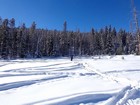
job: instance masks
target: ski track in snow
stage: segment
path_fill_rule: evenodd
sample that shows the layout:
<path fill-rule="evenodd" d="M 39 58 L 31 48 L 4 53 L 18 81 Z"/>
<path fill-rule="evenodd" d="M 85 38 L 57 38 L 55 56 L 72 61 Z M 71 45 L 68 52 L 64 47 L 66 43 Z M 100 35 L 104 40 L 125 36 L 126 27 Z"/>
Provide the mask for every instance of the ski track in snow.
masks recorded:
<path fill-rule="evenodd" d="M 61 78 L 65 78 L 69 76 L 65 75 L 64 76 L 62 75 L 63 76 L 60 76 L 56 77 L 58 76 L 48 78 L 44 78 L 39 80 L 37 79 L 38 80 L 25 81 L 15 82 L 3 84 L 0 84 L 0 91 L 2 91 L 12 89 L 21 87 L 30 85 L 42 82 L 50 80 L 53 81 L 51 80 L 56 80 Z"/>
<path fill-rule="evenodd" d="M 65 96 L 54 98 L 46 100 L 43 100 L 31 103 L 25 104 L 26 105 L 32 105 L 36 104 L 35 105 L 39 104 L 44 105 L 79 105 L 81 103 L 86 103 L 90 102 L 95 103 L 105 100 L 109 99 L 110 98 L 114 95 L 116 94 L 96 94 L 93 92 L 89 92 L 87 93 L 81 93 L 73 94 Z M 63 100 L 65 101 L 61 101 L 56 103 L 54 101 L 58 100 L 56 99 L 61 100 L 61 99 Z"/>

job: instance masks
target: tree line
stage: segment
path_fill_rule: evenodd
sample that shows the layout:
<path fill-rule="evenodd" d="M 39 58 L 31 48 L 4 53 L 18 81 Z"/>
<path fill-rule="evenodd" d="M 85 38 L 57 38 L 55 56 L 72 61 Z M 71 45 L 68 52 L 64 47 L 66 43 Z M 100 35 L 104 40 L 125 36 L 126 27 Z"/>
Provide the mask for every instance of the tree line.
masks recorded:
<path fill-rule="evenodd" d="M 54 30 L 40 29 L 36 28 L 36 24 L 34 21 L 28 29 L 25 24 L 25 23 L 18 27 L 15 26 L 15 19 L 13 18 L 9 20 L 10 19 L 4 19 L 0 18 L 0 58 L 10 59 L 19 58 L 31 58 L 46 57 L 55 56 L 53 57 L 60 56 L 69 56 L 70 54 L 74 54 L 75 56 L 90 55 L 88 56 L 97 55 L 110 55 L 123 54 L 127 54 L 136 53 L 137 50 L 136 47 L 137 40 L 136 42 L 136 37 L 129 32 L 124 31 L 126 30 L 121 29 L 117 32 L 115 28 L 111 26 L 107 26 L 99 30 L 95 30 L 93 27 L 90 32 L 80 32 L 80 30 L 74 31 L 68 31 L 67 28 L 67 22 L 65 21 L 63 25 L 63 29 L 62 31 Z"/>

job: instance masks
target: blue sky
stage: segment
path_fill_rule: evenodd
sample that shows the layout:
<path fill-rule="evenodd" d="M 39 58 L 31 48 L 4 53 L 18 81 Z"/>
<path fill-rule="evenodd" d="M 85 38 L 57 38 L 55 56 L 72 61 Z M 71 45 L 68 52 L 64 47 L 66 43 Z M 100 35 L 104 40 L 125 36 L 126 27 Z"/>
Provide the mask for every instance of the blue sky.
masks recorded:
<path fill-rule="evenodd" d="M 67 25 L 68 30 L 70 30 L 77 31 L 75 30 L 79 29 L 82 31 L 90 31 L 92 27 L 98 30 L 98 29 L 103 28 L 106 26 L 111 25 L 117 29 L 117 30 L 121 28 L 128 30 L 129 30 L 130 24 L 131 19 L 132 21 L 132 14 L 130 0 L 0 0 L 0 16 L 3 18 L 9 18 L 7 19 L 15 18 L 17 27 L 18 26 L 20 25 L 24 22 L 28 28 L 34 20 L 35 21 L 37 25 L 38 28 L 53 29 L 62 30 L 64 21 L 67 21 Z M 137 8 L 137 9 L 140 13 L 140 0 L 135 0 L 135 4 Z"/>

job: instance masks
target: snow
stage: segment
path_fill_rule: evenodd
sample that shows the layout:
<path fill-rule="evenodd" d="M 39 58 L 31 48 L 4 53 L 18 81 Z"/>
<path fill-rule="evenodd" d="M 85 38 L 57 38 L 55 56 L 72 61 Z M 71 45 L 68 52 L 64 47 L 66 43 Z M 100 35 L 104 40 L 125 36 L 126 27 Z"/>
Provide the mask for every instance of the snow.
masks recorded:
<path fill-rule="evenodd" d="M 139 78 L 140 72 L 140 56 L 130 55 L 121 55 L 119 56 L 103 56 L 97 57 L 99 56 L 87 57 L 76 57 L 71 63 L 70 58 L 63 58 L 51 59 L 47 58 L 41 59 L 32 59 L 4 60 L 0 60 L 0 99 L 1 105 L 140 105 L 140 76 Z"/>

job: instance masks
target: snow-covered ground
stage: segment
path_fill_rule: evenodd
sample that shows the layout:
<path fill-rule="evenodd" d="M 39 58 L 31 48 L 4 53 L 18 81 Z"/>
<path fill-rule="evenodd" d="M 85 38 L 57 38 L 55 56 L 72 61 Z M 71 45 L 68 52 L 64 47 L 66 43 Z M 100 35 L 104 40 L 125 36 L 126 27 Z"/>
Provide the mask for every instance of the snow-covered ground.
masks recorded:
<path fill-rule="evenodd" d="M 99 56 L 89 57 L 80 57 L 76 58 L 71 62 L 69 58 L 51 59 L 45 59 L 11 60 L 0 60 L 0 105 L 140 105 L 140 56 L 130 55 L 124 56 L 101 56 L 99 60 Z"/>

